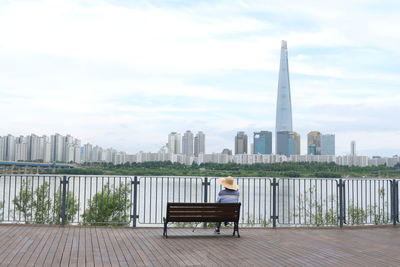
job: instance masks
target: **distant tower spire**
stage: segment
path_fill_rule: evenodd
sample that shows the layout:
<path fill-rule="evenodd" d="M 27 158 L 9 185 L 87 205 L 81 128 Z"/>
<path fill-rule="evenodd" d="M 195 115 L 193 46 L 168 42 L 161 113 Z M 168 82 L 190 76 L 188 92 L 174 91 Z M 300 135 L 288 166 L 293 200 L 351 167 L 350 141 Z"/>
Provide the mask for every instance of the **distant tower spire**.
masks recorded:
<path fill-rule="evenodd" d="M 292 131 L 292 119 L 291 96 L 290 89 L 289 72 L 288 65 L 287 42 L 282 40 L 281 48 L 280 67 L 279 71 L 278 92 L 277 102 L 276 123 L 276 132 L 287 131 Z"/>
<path fill-rule="evenodd" d="M 287 46 L 286 41 L 282 41 L 281 50 L 281 61 L 279 69 L 278 94 L 278 99 L 276 107 L 276 129 L 275 127 L 276 135 L 276 143 L 275 152 L 276 154 L 285 155 L 300 154 L 299 148 L 300 146 L 300 136 L 296 135 L 296 138 L 290 138 L 293 137 L 292 112 L 292 103 L 290 95 L 289 68 L 287 52 Z"/>

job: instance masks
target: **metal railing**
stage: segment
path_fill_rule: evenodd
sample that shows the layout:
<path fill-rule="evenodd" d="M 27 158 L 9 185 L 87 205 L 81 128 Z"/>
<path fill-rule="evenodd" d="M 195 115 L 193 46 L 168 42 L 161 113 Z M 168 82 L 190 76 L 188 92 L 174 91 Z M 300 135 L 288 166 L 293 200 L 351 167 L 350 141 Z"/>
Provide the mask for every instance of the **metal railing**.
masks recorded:
<path fill-rule="evenodd" d="M 61 178 L 60 176 L 4 175 L 0 177 L 0 221 L 7 222 L 43 223 L 49 223 L 56 224 L 60 223 L 57 206 L 61 198 L 60 184 Z"/>
<path fill-rule="evenodd" d="M 386 224 L 394 221 L 391 217 L 391 211 L 393 203 L 391 203 L 391 187 L 394 180 L 385 180 L 365 179 L 361 180 L 355 179 L 344 180 L 345 194 L 345 206 L 345 223 L 349 225 L 372 224 Z"/>
<path fill-rule="evenodd" d="M 19 175 L 2 175 L 0 179 L 0 222 L 95 225 L 156 226 L 162 225 L 162 219 L 165 215 L 167 202 L 216 202 L 218 193 L 222 188 L 215 177 L 133 176 L 87 176 L 73 175 L 69 176 Z M 256 227 L 299 226 L 335 226 L 373 224 L 396 224 L 399 220 L 399 200 L 398 179 L 351 179 L 239 177 L 235 179 L 240 187 L 240 201 L 242 205 L 240 222 L 243 226 Z"/>
<path fill-rule="evenodd" d="M 167 202 L 203 202 L 204 188 L 202 184 L 203 179 L 198 177 L 139 177 L 139 183 L 138 196 L 137 200 L 138 206 L 138 220 L 139 224 L 162 224 L 162 218 L 165 217 Z"/>
<path fill-rule="evenodd" d="M 314 225 L 318 226 L 333 225 L 338 225 L 339 219 L 339 200 L 338 195 L 339 191 L 338 186 L 338 181 L 333 179 L 298 179 L 284 178 L 278 180 L 278 196 L 276 200 L 278 209 L 278 223 L 284 225 Z"/>

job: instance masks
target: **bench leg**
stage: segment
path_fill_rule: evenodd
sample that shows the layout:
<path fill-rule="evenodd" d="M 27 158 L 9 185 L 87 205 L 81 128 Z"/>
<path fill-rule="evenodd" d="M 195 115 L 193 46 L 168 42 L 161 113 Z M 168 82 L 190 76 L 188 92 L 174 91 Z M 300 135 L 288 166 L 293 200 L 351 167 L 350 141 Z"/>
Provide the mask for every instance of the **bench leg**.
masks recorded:
<path fill-rule="evenodd" d="M 234 225 L 234 229 L 233 236 L 235 236 L 235 231 L 237 234 L 239 239 L 240 237 L 239 230 L 239 226 L 238 222 L 235 222 Z"/>
<path fill-rule="evenodd" d="M 164 224 L 163 236 L 167 238 L 168 237 L 167 234 L 167 222 L 165 218 L 166 217 L 163 218 Z"/>

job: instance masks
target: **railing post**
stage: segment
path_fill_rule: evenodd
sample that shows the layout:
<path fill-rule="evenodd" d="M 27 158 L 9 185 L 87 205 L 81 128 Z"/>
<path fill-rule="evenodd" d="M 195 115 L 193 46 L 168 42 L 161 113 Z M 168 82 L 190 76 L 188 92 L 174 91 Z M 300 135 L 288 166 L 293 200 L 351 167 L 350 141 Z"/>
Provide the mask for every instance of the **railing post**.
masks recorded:
<path fill-rule="evenodd" d="M 208 177 L 206 177 L 205 176 L 204 181 L 202 184 L 204 187 L 204 200 L 203 198 L 204 203 L 207 203 L 208 201 L 208 193 L 210 182 L 208 181 Z M 207 227 L 207 223 L 203 223 L 203 227 L 205 228 Z"/>
<path fill-rule="evenodd" d="M 398 212 L 399 211 L 398 206 L 399 201 L 398 194 L 398 183 L 394 178 L 391 182 L 391 211 L 393 223 L 394 227 L 397 223 L 399 215 Z"/>
<path fill-rule="evenodd" d="M 62 180 L 60 182 L 62 187 L 61 192 L 62 190 L 61 210 L 61 224 L 63 227 L 66 223 L 67 216 L 66 211 L 66 203 L 67 187 L 68 179 L 67 181 L 67 176 L 63 176 Z"/>
<path fill-rule="evenodd" d="M 395 218 L 398 223 L 399 221 L 399 195 L 398 186 L 399 182 L 396 180 L 395 186 L 396 204 L 396 218 Z"/>
<path fill-rule="evenodd" d="M 396 203 L 396 218 L 395 218 L 398 223 L 399 221 L 399 196 L 398 185 L 399 183 L 396 179 L 395 187 Z"/>
<path fill-rule="evenodd" d="M 278 218 L 277 213 L 277 195 L 276 191 L 278 184 L 276 181 L 276 178 L 273 178 L 272 185 L 271 183 L 272 189 L 272 194 L 273 192 L 272 201 L 272 216 L 271 216 L 273 228 L 276 228 L 276 222 Z"/>
<path fill-rule="evenodd" d="M 339 222 L 340 228 L 343 228 L 343 226 L 345 219 L 345 202 L 344 198 L 345 196 L 344 187 L 344 183 L 342 179 L 339 179 L 339 185 L 338 183 L 339 193 Z"/>
<path fill-rule="evenodd" d="M 137 213 L 137 209 L 138 191 L 138 184 L 140 183 L 138 180 L 137 176 L 134 176 L 134 180 L 130 183 L 133 185 L 133 214 L 131 215 L 132 223 L 133 221 L 132 226 L 135 227 L 137 226 L 137 220 L 139 217 L 139 215 Z"/>
<path fill-rule="evenodd" d="M 204 187 L 204 203 L 207 203 L 208 201 L 208 190 L 210 183 L 208 180 L 208 177 L 206 177 L 205 176 L 204 181 L 202 184 Z"/>

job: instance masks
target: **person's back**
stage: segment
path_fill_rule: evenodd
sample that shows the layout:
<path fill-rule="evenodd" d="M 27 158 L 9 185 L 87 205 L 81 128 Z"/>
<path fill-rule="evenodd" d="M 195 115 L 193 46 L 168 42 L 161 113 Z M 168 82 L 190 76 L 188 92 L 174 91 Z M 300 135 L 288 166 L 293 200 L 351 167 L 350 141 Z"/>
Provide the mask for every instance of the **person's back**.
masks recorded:
<path fill-rule="evenodd" d="M 235 203 L 239 202 L 239 191 L 225 188 L 226 189 L 222 190 L 219 192 L 217 202 L 220 203 Z"/>
<path fill-rule="evenodd" d="M 218 182 L 225 188 L 219 192 L 218 195 L 217 203 L 235 203 L 239 202 L 239 187 L 234 181 L 233 177 L 229 176 L 227 177 L 218 179 Z M 216 222 L 216 227 L 214 232 L 218 234 L 220 233 L 220 230 L 221 222 Z M 227 221 L 226 223 L 225 221 L 225 226 L 228 225 Z"/>

